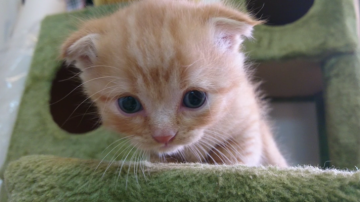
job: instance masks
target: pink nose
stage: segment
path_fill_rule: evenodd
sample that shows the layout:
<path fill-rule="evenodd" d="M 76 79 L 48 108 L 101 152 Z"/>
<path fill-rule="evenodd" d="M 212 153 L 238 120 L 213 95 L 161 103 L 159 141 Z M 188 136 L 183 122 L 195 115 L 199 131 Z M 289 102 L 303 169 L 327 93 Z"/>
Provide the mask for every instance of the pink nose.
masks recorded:
<path fill-rule="evenodd" d="M 153 136 L 152 134 L 153 139 L 159 143 L 163 143 L 165 144 L 173 140 L 176 134 L 176 132 L 170 129 L 158 129 L 154 131 L 153 132 Z"/>
<path fill-rule="evenodd" d="M 156 141 L 159 143 L 166 143 L 170 142 L 173 138 L 175 136 L 153 136 L 153 137 L 155 140 Z"/>

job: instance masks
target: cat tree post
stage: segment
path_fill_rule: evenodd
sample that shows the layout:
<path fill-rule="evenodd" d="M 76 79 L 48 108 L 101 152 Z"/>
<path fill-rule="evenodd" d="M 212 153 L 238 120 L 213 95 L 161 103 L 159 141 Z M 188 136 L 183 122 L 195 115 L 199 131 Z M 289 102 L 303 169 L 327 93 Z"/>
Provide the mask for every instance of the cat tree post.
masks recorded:
<path fill-rule="evenodd" d="M 328 140 L 329 150 L 331 162 L 332 165 L 339 168 L 355 169 L 354 165 L 360 166 L 360 94 L 360 57 L 358 53 L 353 54 L 339 55 L 326 60 L 323 66 L 324 79 L 325 83 L 325 90 L 326 124 Z"/>
<path fill-rule="evenodd" d="M 314 61 L 322 71 L 325 108 L 325 123 L 320 120 L 320 128 L 326 127 L 326 138 L 319 138 L 328 148 L 320 148 L 322 156 L 328 151 L 330 158 L 325 155 L 322 161 L 322 165 L 330 161 L 330 165 L 340 168 L 353 169 L 360 164 L 360 151 L 359 147 L 360 139 L 360 62 L 358 54 L 358 2 L 354 0 L 335 0 L 331 2 L 316 0 L 305 0 L 301 4 L 295 1 L 283 1 L 290 4 L 285 10 L 293 9 L 293 12 L 280 12 L 282 7 L 280 1 L 252 0 L 241 0 L 252 5 L 250 10 L 255 11 L 255 15 L 259 18 L 266 16 L 273 16 L 274 22 L 269 22 L 264 26 L 257 27 L 254 32 L 255 42 L 248 42 L 247 50 L 251 52 L 250 56 L 252 60 L 261 62 L 299 60 Z M 299 10 L 303 10 L 303 16 L 293 22 L 281 23 L 284 19 L 290 19 L 300 16 Z M 310 80 L 318 76 L 311 73 L 303 81 L 303 85 L 311 83 Z M 314 84 L 310 89 L 318 89 Z M 267 3 L 267 9 L 261 7 Z M 310 5 L 307 11 L 305 4 Z M 306 64 L 303 69 L 311 66 Z"/>

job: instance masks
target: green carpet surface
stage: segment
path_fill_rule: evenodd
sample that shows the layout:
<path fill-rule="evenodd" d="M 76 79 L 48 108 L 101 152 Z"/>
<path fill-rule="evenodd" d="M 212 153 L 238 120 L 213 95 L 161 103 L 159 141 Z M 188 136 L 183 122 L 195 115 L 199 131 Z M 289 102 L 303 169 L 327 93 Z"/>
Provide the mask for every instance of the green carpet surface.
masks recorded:
<path fill-rule="evenodd" d="M 300 201 L 360 201 L 360 171 L 352 172 L 333 170 L 323 170 L 313 167 L 305 167 L 282 169 L 271 167 L 265 168 L 261 167 L 229 166 L 222 166 L 199 164 L 152 164 L 147 162 L 135 167 L 127 164 L 123 166 L 120 175 L 119 170 L 120 164 L 108 167 L 108 163 L 103 163 L 99 165 L 99 161 L 62 158 L 51 156 L 27 156 L 10 164 L 5 174 L 8 197 L 13 201 L 64 201 L 68 202 L 77 201 L 124 201 L 129 202 L 134 201 L 192 201 L 196 202 L 205 201 L 245 201 Z"/>
<path fill-rule="evenodd" d="M 281 60 L 288 59 L 301 58 L 321 60 L 334 54 L 343 53 L 351 53 L 355 51 L 358 46 L 357 23 L 356 14 L 353 0 L 332 0 L 331 3 L 326 0 L 315 0 L 313 5 L 307 13 L 300 19 L 292 23 L 282 26 L 269 26 L 265 25 L 257 26 L 254 31 L 254 40 L 245 42 L 246 48 L 250 59 L 258 61 Z M 237 0 L 240 2 L 245 2 L 245 0 Z"/>
<path fill-rule="evenodd" d="M 346 168 L 351 169 L 355 166 L 360 167 L 360 161 L 360 97 L 360 54 L 353 54 L 339 55 L 331 58 L 324 63 L 324 77 L 327 87 L 325 92 L 326 106 L 326 118 L 329 124 L 327 124 L 327 133 L 331 163 L 333 165 L 338 168 Z"/>

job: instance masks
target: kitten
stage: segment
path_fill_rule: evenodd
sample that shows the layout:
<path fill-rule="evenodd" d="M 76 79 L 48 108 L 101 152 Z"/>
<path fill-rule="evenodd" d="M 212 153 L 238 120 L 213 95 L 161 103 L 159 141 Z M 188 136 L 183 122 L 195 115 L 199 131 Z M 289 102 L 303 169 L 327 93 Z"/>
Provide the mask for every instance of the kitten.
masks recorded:
<path fill-rule="evenodd" d="M 234 164 L 238 163 L 253 166 L 266 165 L 287 166 L 286 162 L 277 147 L 265 117 L 265 113 L 256 92 L 256 87 L 251 83 L 248 72 L 244 64 L 244 54 L 239 51 L 243 38 L 251 37 L 252 27 L 261 23 L 253 19 L 248 15 L 221 3 L 211 4 L 204 4 L 183 0 L 142 0 L 126 7 L 109 16 L 85 22 L 80 29 L 67 39 L 62 48 L 62 56 L 70 63 L 75 62 L 76 67 L 82 71 L 81 76 L 86 93 L 97 105 L 103 124 L 107 127 L 129 138 L 134 146 L 150 154 L 152 161 L 160 160 L 157 156 L 164 156 L 177 162 L 204 162 L 224 164 Z"/>

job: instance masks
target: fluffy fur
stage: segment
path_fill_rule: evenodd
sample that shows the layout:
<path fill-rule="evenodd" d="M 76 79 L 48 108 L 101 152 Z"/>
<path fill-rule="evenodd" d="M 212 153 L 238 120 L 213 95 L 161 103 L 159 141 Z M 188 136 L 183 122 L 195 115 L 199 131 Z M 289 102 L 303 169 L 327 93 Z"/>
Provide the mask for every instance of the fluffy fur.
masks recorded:
<path fill-rule="evenodd" d="M 239 163 L 252 166 L 269 165 L 286 166 L 286 162 L 277 148 L 266 120 L 254 85 L 250 82 L 249 74 L 244 66 L 244 55 L 239 50 L 244 37 L 250 37 L 253 26 L 260 23 L 246 14 L 221 4 L 204 4 L 181 0 L 141 0 L 109 16 L 85 22 L 80 29 L 67 39 L 62 48 L 62 56 L 69 62 L 73 62 L 82 72 L 81 76 L 87 95 L 96 103 L 104 125 L 129 139 L 134 146 L 150 155 L 152 161 L 203 162 L 232 164 Z M 206 92 L 207 98 L 205 105 L 197 109 L 186 108 L 182 104 L 184 94 L 192 89 Z M 143 110 L 134 114 L 124 114 L 117 105 L 117 99 L 125 96 L 135 96 L 142 104 Z M 159 131 L 177 134 L 169 144 L 158 143 L 151 137 Z M 161 159 L 157 157 L 165 155 L 166 159 Z"/>

